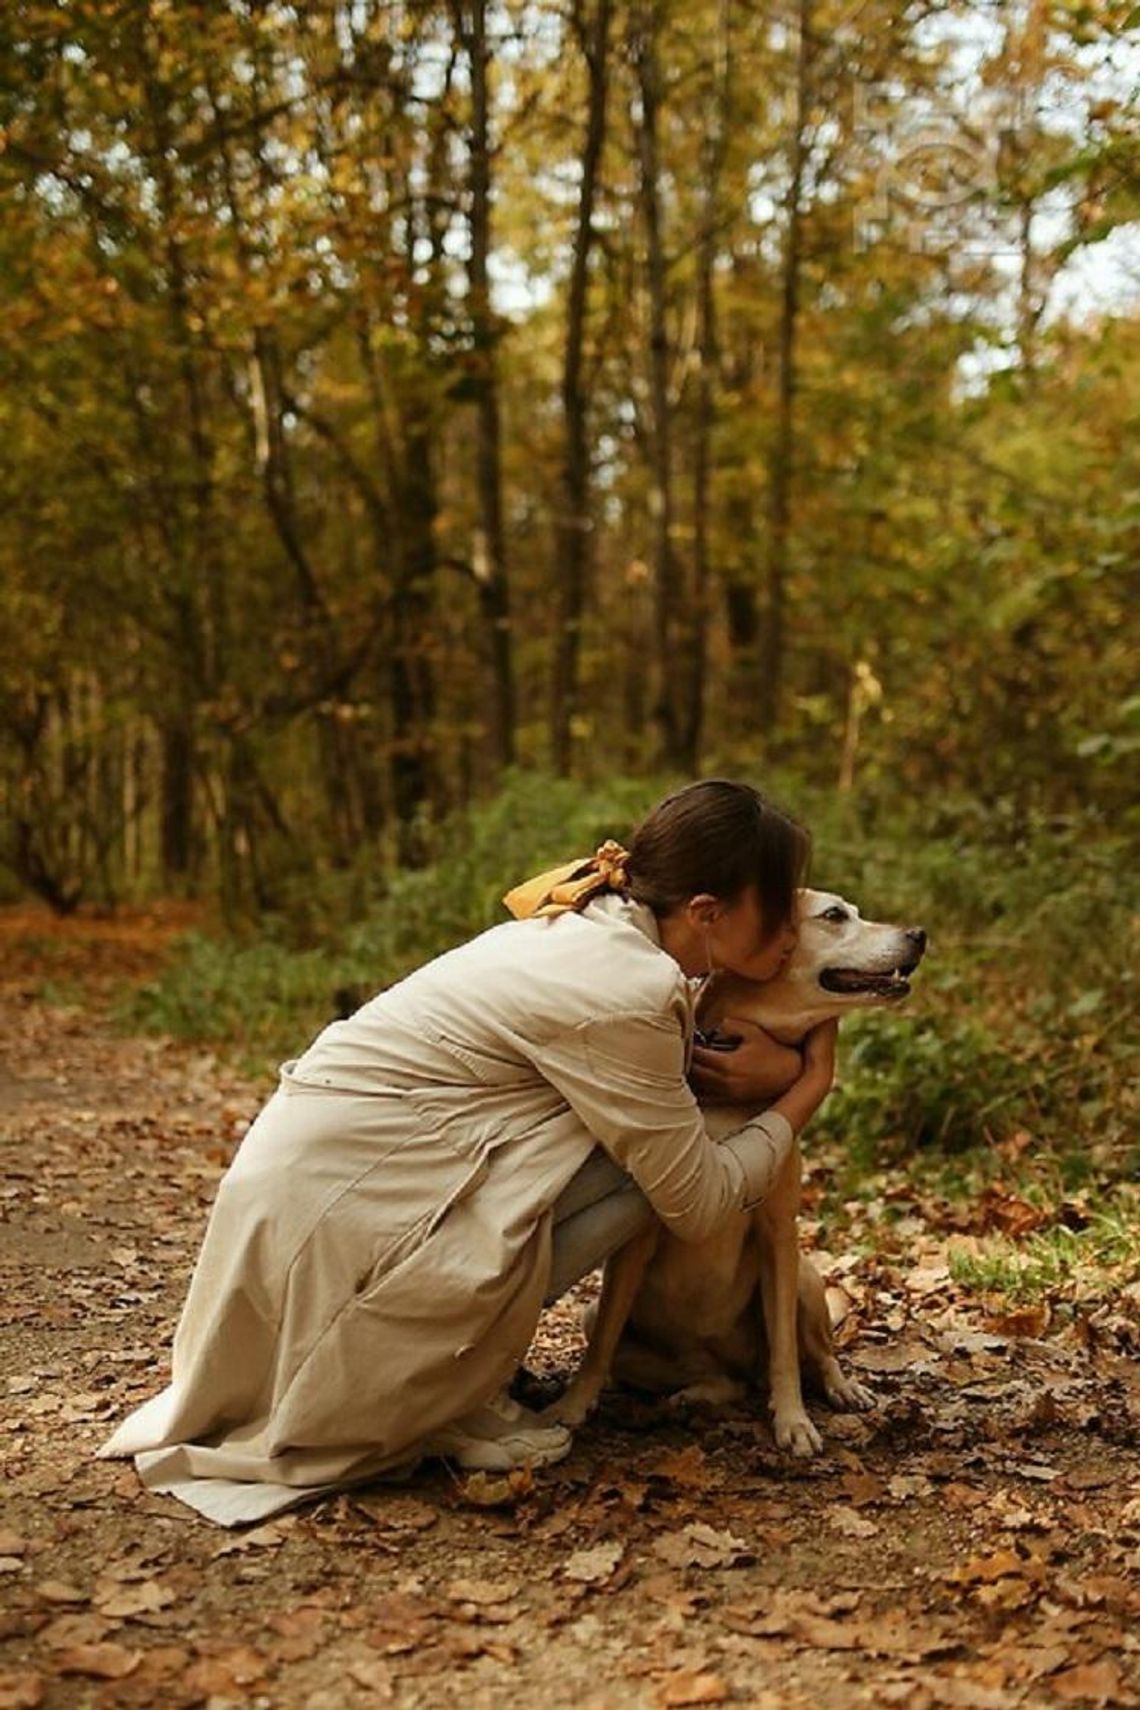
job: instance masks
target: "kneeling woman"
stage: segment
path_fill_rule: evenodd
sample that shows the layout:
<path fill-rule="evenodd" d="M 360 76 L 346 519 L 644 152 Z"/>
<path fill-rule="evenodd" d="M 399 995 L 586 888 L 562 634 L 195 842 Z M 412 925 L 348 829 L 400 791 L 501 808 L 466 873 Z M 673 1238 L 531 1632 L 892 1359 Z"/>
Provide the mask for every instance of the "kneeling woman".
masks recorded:
<path fill-rule="evenodd" d="M 824 1098 L 833 1078 L 834 1029 L 813 1034 L 802 1057 L 758 1035 L 733 1054 L 731 1096 L 772 1108 L 717 1145 L 710 1141 L 685 1074 L 713 1068 L 693 1046 L 694 995 L 701 977 L 718 967 L 759 981 L 774 976 L 792 947 L 794 895 L 806 865 L 807 835 L 748 785 L 710 779 L 682 788 L 649 813 L 626 852 L 606 844 L 593 859 L 523 886 L 506 900 L 517 917 L 433 961 L 322 1033 L 303 1057 L 282 1067 L 280 1085 L 249 1131 L 220 1187 L 174 1343 L 171 1386 L 128 1418 L 101 1453 L 134 1458 L 146 1486 L 175 1495 L 223 1525 L 260 1519 L 306 1497 L 398 1470 L 431 1453 L 491 1469 L 561 1459 L 571 1444 L 564 1427 L 545 1426 L 506 1397 L 505 1387 L 527 1351 L 542 1306 L 656 1216 L 681 1238 L 702 1239 L 723 1219 L 762 1199 L 798 1131 Z"/>

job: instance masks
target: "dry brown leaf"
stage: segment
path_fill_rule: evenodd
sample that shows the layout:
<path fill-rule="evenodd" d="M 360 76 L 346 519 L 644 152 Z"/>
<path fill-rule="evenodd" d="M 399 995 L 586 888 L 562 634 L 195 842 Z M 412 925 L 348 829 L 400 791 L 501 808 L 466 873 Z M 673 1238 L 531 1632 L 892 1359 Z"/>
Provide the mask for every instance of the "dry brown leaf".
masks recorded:
<path fill-rule="evenodd" d="M 195 1659 L 185 1676 L 187 1688 L 209 1699 L 215 1697 L 243 1699 L 246 1695 L 242 1690 L 264 1679 L 269 1670 L 269 1662 L 263 1654 L 250 1645 L 220 1646 Z"/>
<path fill-rule="evenodd" d="M 1043 1302 L 1035 1305 L 988 1314 L 985 1320 L 986 1328 L 998 1334 L 1014 1338 L 1037 1338 L 1048 1328 L 1052 1315 L 1049 1303 Z"/>
<path fill-rule="evenodd" d="M 858 1623 L 835 1620 L 806 1613 L 798 1613 L 790 1620 L 788 1629 L 794 1637 L 815 1648 L 841 1650 L 860 1650 L 865 1648 L 862 1629 Z"/>
<path fill-rule="evenodd" d="M 1070 1660 L 1070 1650 L 1063 1645 L 1036 1645 L 1028 1644 L 1013 1652 L 1003 1652 L 1002 1659 L 1008 1673 L 1019 1679 L 1035 1680 L 1056 1672 Z"/>
<path fill-rule="evenodd" d="M 706 1490 L 715 1480 L 704 1452 L 699 1444 L 693 1443 L 682 1449 L 669 1452 L 657 1458 L 648 1470 L 651 1477 L 664 1479 L 682 1488 L 694 1490 Z"/>
<path fill-rule="evenodd" d="M 840 1482 L 841 1489 L 852 1507 L 858 1508 L 882 1501 L 885 1493 L 883 1481 L 875 1474 L 862 1470 L 847 1473 Z"/>
<path fill-rule="evenodd" d="M 347 1672 L 352 1679 L 371 1694 L 374 1702 L 390 1702 L 394 1696 L 394 1686 L 388 1665 L 379 1659 L 365 1656 L 351 1660 L 347 1665 Z"/>
<path fill-rule="evenodd" d="M 58 1650 L 101 1643 L 111 1629 L 110 1624 L 99 1615 L 87 1611 L 82 1613 L 64 1614 L 49 1622 L 37 1635 L 38 1642 L 49 1649 Z"/>
<path fill-rule="evenodd" d="M 388 1490 L 380 1489 L 356 1494 L 351 1498 L 351 1507 L 365 1515 L 383 1530 L 402 1533 L 416 1533 L 427 1529 L 436 1524 L 439 1517 L 438 1511 L 416 1498 Z"/>
<path fill-rule="evenodd" d="M 212 1553 L 214 1559 L 219 1559 L 230 1555 L 265 1549 L 276 1548 L 285 1542 L 294 1522 L 291 1517 L 281 1521 L 272 1522 L 235 1536 L 220 1544 Z"/>
<path fill-rule="evenodd" d="M 929 1682 L 935 1694 L 937 1703 L 949 1707 L 953 1710 L 1015 1710 L 1021 1702 L 1020 1694 L 1016 1696 L 998 1687 L 963 1676 L 951 1677 L 940 1677 Z"/>
<path fill-rule="evenodd" d="M 278 1613 L 270 1618 L 269 1625 L 280 1637 L 282 1642 L 274 1646 L 274 1656 L 280 1660 L 289 1662 L 303 1660 L 315 1654 L 323 1640 L 326 1615 L 322 1609 L 309 1605 L 302 1605 L 295 1609 Z"/>
<path fill-rule="evenodd" d="M 60 1604 L 81 1604 L 88 1601 L 88 1594 L 68 1583 L 52 1579 L 48 1579 L 38 1584 L 35 1588 L 36 1594 L 45 1601 Z"/>
<path fill-rule="evenodd" d="M 514 1578 L 498 1581 L 491 1581 L 472 1578 L 463 1578 L 451 1582 L 444 1593 L 450 1601 L 482 1606 L 506 1603 L 516 1596 L 521 1586 L 521 1580 Z"/>
<path fill-rule="evenodd" d="M 988 1584 L 978 1584 L 973 1589 L 973 1594 L 977 1602 L 983 1607 L 994 1611 L 1009 1612 L 1024 1608 L 1036 1599 L 1040 1589 L 1019 1576 L 1007 1576 Z"/>
<path fill-rule="evenodd" d="M 868 1538 L 878 1534 L 880 1528 L 872 1520 L 848 1507 L 837 1506 L 828 1511 L 828 1524 L 845 1536 L 856 1538 Z"/>
<path fill-rule="evenodd" d="M 55 1666 L 61 1674 L 75 1674 L 110 1680 L 123 1679 L 133 1673 L 142 1659 L 143 1653 L 109 1641 L 88 1645 L 81 1645 L 61 1650 L 55 1658 Z"/>
<path fill-rule="evenodd" d="M 0 1672 L 0 1710 L 38 1710 L 44 1699 L 46 1688 L 43 1676 L 31 1671 Z"/>
<path fill-rule="evenodd" d="M 663 1681 L 656 1691 L 656 1702 L 667 1710 L 680 1710 L 680 1707 L 724 1703 L 729 1695 L 728 1685 L 721 1677 L 712 1673 L 679 1671 Z"/>
<path fill-rule="evenodd" d="M 140 1615 L 156 1613 L 176 1602 L 176 1592 L 154 1580 L 145 1580 L 137 1584 L 123 1586 L 97 1599 L 95 1607 L 103 1614 L 114 1619 L 125 1619 Z"/>
<path fill-rule="evenodd" d="M 677 1531 L 655 1538 L 653 1546 L 654 1553 L 672 1566 L 731 1567 L 750 1557 L 752 1553 L 745 1542 L 726 1531 L 720 1532 L 702 1522 L 694 1522 Z"/>
<path fill-rule="evenodd" d="M 28 1549 L 28 1541 L 11 1529 L 0 1528 L 0 1557 L 19 1557 L 25 1555 Z"/>
<path fill-rule="evenodd" d="M 603 1583 L 612 1576 L 624 1556 L 624 1545 L 618 1540 L 603 1541 L 592 1547 L 574 1552 L 567 1560 L 563 1568 L 563 1574 L 566 1579 L 586 1585 Z"/>
<path fill-rule="evenodd" d="M 998 1550 L 989 1554 L 973 1558 L 964 1564 L 950 1571 L 944 1576 L 948 1582 L 965 1586 L 996 1581 L 1006 1576 L 1024 1576 L 1027 1565 L 1024 1560 L 1009 1550 Z"/>
<path fill-rule="evenodd" d="M 190 1653 L 182 1646 L 167 1645 L 151 1647 L 144 1651 L 141 1664 L 132 1678 L 132 1687 L 136 1692 L 145 1685 L 156 1686 L 185 1674 L 191 1663 Z"/>
<path fill-rule="evenodd" d="M 1090 1699 L 1097 1704 L 1115 1704 L 1121 1701 L 1121 1680 L 1119 1666 L 1113 1659 L 1104 1656 L 1096 1662 L 1081 1664 L 1053 1676 L 1049 1683 L 1051 1691 L 1064 1700 Z"/>

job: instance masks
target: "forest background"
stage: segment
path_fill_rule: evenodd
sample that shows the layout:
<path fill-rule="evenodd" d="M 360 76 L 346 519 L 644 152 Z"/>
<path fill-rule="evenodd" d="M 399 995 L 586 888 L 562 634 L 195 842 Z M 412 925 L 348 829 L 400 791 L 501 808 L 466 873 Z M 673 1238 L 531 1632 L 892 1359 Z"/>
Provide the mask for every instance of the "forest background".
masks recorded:
<path fill-rule="evenodd" d="M 1075 1229 L 1136 1279 L 1134 1208 L 1137 684 L 1134 580 L 1140 539 L 1140 152 L 1135 124 L 1139 13 L 1127 3 L 673 0 L 213 0 L 22 0 L 0 21 L 0 288 L 0 898 L 38 897 L 58 913 L 191 898 L 203 923 L 154 982 L 125 1000 L 130 1021 L 235 1045 L 263 1069 L 324 1021 L 337 984 L 374 988 L 492 919 L 509 882 L 628 826 L 671 781 L 716 770 L 759 780 L 814 826 L 817 876 L 881 916 L 921 920 L 934 940 L 924 999 L 910 1014 L 846 1029 L 845 1086 L 827 1118 L 863 1159 L 923 1141 L 943 1158 L 990 1144 L 1035 1161 L 1027 1191 L 1052 1207 L 1037 1267 L 1072 1261 Z M 1004 1281 L 1028 1287 L 1025 1256 L 1003 1252 Z M 1096 1209 L 1070 1197 L 1095 1178 Z"/>

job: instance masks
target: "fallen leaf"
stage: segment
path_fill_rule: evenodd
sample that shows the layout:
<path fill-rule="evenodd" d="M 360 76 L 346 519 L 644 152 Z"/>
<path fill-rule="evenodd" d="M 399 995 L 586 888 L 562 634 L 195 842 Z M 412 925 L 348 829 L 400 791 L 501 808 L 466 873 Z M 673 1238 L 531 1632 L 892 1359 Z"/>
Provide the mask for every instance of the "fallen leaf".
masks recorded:
<path fill-rule="evenodd" d="M 509 1470 L 505 1475 L 493 1475 L 479 1470 L 457 1481 L 458 1492 L 463 1501 L 477 1507 L 511 1506 L 534 1491 L 534 1476 L 531 1468 L 526 1465 Z"/>
<path fill-rule="evenodd" d="M 199 1656 L 187 1672 L 184 1682 L 189 1690 L 208 1699 L 215 1697 L 242 1699 L 246 1696 L 242 1689 L 263 1680 L 268 1671 L 267 1659 L 252 1646 L 239 1645 L 223 1647 L 212 1653 Z"/>
<path fill-rule="evenodd" d="M 0 1710 L 35 1710 L 42 1704 L 46 1690 L 43 1676 L 29 1671 L 0 1673 Z"/>
<path fill-rule="evenodd" d="M 142 1660 L 143 1651 L 130 1649 L 110 1641 L 88 1645 L 79 1645 L 60 1651 L 55 1660 L 55 1665 L 60 1673 L 82 1675 L 111 1680 L 123 1679 L 132 1674 Z"/>
<path fill-rule="evenodd" d="M 290 1662 L 304 1660 L 315 1654 L 320 1647 L 323 1639 L 326 1616 L 322 1609 L 309 1605 L 303 1605 L 294 1610 L 281 1612 L 270 1617 L 269 1625 L 284 1641 L 274 1647 L 274 1655 L 281 1660 Z"/>
<path fill-rule="evenodd" d="M 175 1592 L 153 1580 L 146 1580 L 138 1584 L 125 1586 L 96 1600 L 96 1607 L 102 1614 L 115 1619 L 127 1619 L 139 1615 L 156 1613 L 177 1601 Z"/>
<path fill-rule="evenodd" d="M 214 1560 L 234 1554 L 245 1553 L 249 1551 L 276 1548 L 284 1543 L 292 1527 L 288 1520 L 272 1522 L 229 1539 L 215 1548 L 212 1553 Z"/>
<path fill-rule="evenodd" d="M 699 1444 L 693 1443 L 680 1450 L 676 1450 L 658 1457 L 648 1469 L 650 1477 L 664 1479 L 680 1487 L 695 1490 L 705 1490 L 715 1481 L 704 1452 Z"/>
<path fill-rule="evenodd" d="M 55 1580 L 45 1580 L 35 1587 L 36 1594 L 46 1601 L 61 1604 L 80 1604 L 88 1601 L 88 1594 L 69 1584 Z"/>
<path fill-rule="evenodd" d="M 363 1657 L 350 1661 L 347 1665 L 347 1673 L 359 1685 L 363 1687 L 371 1694 L 376 1702 L 390 1702 L 395 1695 L 391 1674 L 387 1664 L 376 1658 Z"/>
<path fill-rule="evenodd" d="M 24 1555 L 28 1548 L 28 1543 L 22 1536 L 9 1529 L 0 1528 L 0 1556 L 7 1557 L 18 1557 Z"/>
<path fill-rule="evenodd" d="M 985 1323 L 988 1329 L 998 1334 L 1014 1338 L 1035 1338 L 1041 1336 L 1048 1327 L 1052 1316 L 1048 1303 L 1044 1302 L 1036 1306 L 1019 1308 L 987 1315 Z"/>
<path fill-rule="evenodd" d="M 446 1595 L 452 1602 L 467 1603 L 482 1606 L 509 1602 L 519 1591 L 521 1582 L 517 1579 L 494 1581 L 464 1578 L 451 1582 L 446 1589 Z"/>
<path fill-rule="evenodd" d="M 850 1508 L 836 1507 L 829 1510 L 827 1523 L 847 1537 L 865 1538 L 877 1535 L 880 1529 L 873 1521 Z"/>
<path fill-rule="evenodd" d="M 412 1533 L 423 1531 L 436 1524 L 439 1518 L 438 1511 L 418 1499 L 389 1491 L 381 1490 L 355 1494 L 351 1500 L 351 1506 L 372 1520 L 385 1531 Z"/>
<path fill-rule="evenodd" d="M 730 1567 L 750 1557 L 752 1553 L 746 1543 L 727 1532 L 719 1532 L 701 1521 L 687 1525 L 678 1531 L 658 1537 L 653 1544 L 654 1553 L 673 1566 Z"/>
<path fill-rule="evenodd" d="M 624 1545 L 619 1541 L 613 1539 L 573 1553 L 567 1560 L 563 1568 L 563 1576 L 572 1581 L 583 1584 L 600 1584 L 611 1577 L 624 1555 Z"/>
<path fill-rule="evenodd" d="M 860 1470 L 849 1473 L 841 1480 L 841 1487 L 851 1506 L 857 1508 L 881 1501 L 884 1495 L 884 1486 L 882 1480 L 875 1474 Z"/>
<path fill-rule="evenodd" d="M 905 1501 L 929 1496 L 934 1488 L 929 1478 L 924 1475 L 896 1475 L 889 1480 L 886 1488 L 892 1498 L 901 1501 Z"/>
<path fill-rule="evenodd" d="M 680 1707 L 724 1703 L 728 1697 L 728 1687 L 721 1677 L 713 1673 L 679 1671 L 662 1682 L 656 1693 L 657 1703 L 669 1710 L 676 1710 Z"/>
<path fill-rule="evenodd" d="M 1025 1572 L 1026 1562 L 1009 1550 L 999 1550 L 989 1554 L 974 1558 L 947 1573 L 945 1577 L 948 1582 L 966 1586 L 981 1583 L 991 1583 L 1007 1575 L 1021 1575 Z"/>
<path fill-rule="evenodd" d="M 96 1644 L 102 1641 L 111 1629 L 103 1618 L 90 1612 L 75 1614 L 63 1614 L 47 1624 L 37 1635 L 39 1643 L 50 1649 L 65 1649 Z"/>
<path fill-rule="evenodd" d="M 1051 1691 L 1059 1697 L 1069 1700 L 1090 1699 L 1099 1704 L 1120 1703 L 1121 1685 L 1119 1666 L 1114 1660 L 1105 1657 L 1095 1662 L 1079 1665 L 1053 1676 L 1049 1683 Z"/>

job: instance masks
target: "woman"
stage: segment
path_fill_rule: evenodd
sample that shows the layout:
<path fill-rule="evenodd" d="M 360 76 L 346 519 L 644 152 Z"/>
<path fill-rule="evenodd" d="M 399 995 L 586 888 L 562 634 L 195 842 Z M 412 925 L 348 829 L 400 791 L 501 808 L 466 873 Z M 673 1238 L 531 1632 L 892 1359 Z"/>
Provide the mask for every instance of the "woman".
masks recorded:
<path fill-rule="evenodd" d="M 834 1029 L 816 1031 L 801 1056 L 756 1033 L 730 1057 L 692 1048 L 695 986 L 717 967 L 761 981 L 776 974 L 793 946 L 792 909 L 808 856 L 808 836 L 748 785 L 709 779 L 675 792 L 647 816 L 626 852 L 608 843 L 592 858 L 524 885 L 505 899 L 517 917 L 430 963 L 323 1033 L 300 1059 L 283 1065 L 279 1087 L 248 1133 L 220 1187 L 174 1345 L 171 1386 L 125 1421 L 101 1453 L 134 1456 L 143 1480 L 226 1525 L 256 1520 L 319 1492 L 406 1469 L 428 1453 L 492 1469 L 562 1458 L 571 1438 L 507 1400 L 505 1387 L 528 1349 L 541 1306 L 657 1214 L 681 1238 L 701 1239 L 723 1218 L 762 1199 L 798 1132 L 827 1094 L 834 1071 Z M 717 1145 L 709 1141 L 686 1071 L 708 1092 L 772 1109 Z"/>

